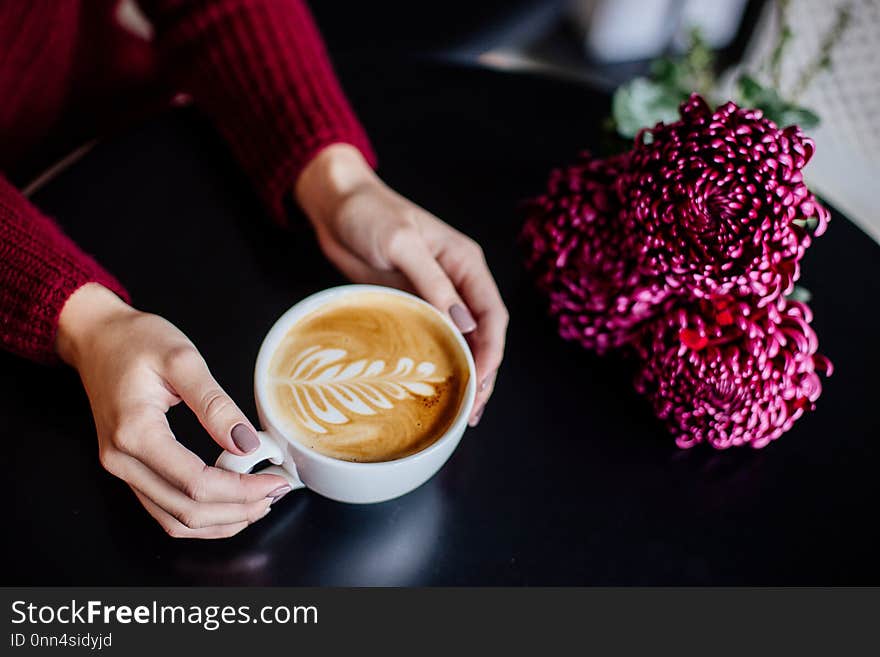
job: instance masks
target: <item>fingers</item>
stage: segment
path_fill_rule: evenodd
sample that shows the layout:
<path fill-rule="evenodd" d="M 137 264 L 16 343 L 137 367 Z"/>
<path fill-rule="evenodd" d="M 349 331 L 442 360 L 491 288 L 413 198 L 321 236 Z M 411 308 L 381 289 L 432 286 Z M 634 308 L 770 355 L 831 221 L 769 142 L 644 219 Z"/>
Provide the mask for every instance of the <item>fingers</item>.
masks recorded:
<path fill-rule="evenodd" d="M 277 494 L 288 484 L 283 478 L 274 475 L 240 474 L 209 466 L 196 455 L 177 441 L 172 433 L 165 416 L 160 409 L 151 407 L 139 407 L 127 411 L 121 428 L 111 437 L 110 444 L 104 451 L 118 451 L 142 463 L 194 502 L 228 502 L 240 504 L 255 502 Z"/>
<path fill-rule="evenodd" d="M 124 481 L 143 497 L 149 499 L 153 506 L 162 512 L 162 519 L 153 514 L 169 532 L 174 529 L 196 530 L 225 525 L 249 525 L 264 517 L 269 512 L 273 499 L 267 498 L 246 504 L 198 502 L 185 495 L 136 459 L 121 453 L 116 453 L 108 467 L 110 471 Z M 169 523 L 168 518 L 174 519 L 175 523 Z"/>
<path fill-rule="evenodd" d="M 253 523 L 266 515 L 271 504 L 271 497 L 245 504 L 227 503 L 197 502 L 175 488 L 139 461 L 125 454 L 117 453 L 111 466 L 113 473 L 148 498 L 157 506 L 183 526 L 192 529 L 201 529 L 218 525 L 245 523 Z"/>
<path fill-rule="evenodd" d="M 466 335 L 475 359 L 478 391 L 471 423 L 476 424 L 486 402 L 493 391 L 498 369 L 503 358 L 508 320 L 508 313 L 480 248 L 477 244 L 424 210 L 405 201 L 391 205 L 384 221 L 378 216 L 366 224 L 375 226 L 373 231 L 363 231 L 372 237 L 360 239 L 339 239 L 333 236 L 319 237 L 326 255 L 350 277 L 356 280 L 381 283 L 407 289 L 397 277 L 385 282 L 378 276 L 396 270 L 408 280 L 415 292 L 449 316 L 462 333 Z"/>
<path fill-rule="evenodd" d="M 164 375 L 166 380 L 197 417 L 202 425 L 221 447 L 235 454 L 241 455 L 252 452 L 259 447 L 259 439 L 254 428 L 234 402 L 223 390 L 211 374 L 204 360 L 194 347 L 184 346 L 170 352 L 166 360 Z"/>
<path fill-rule="evenodd" d="M 407 228 L 398 231 L 388 246 L 388 258 L 412 283 L 417 292 L 427 301 L 443 312 L 447 312 L 454 323 L 464 335 L 475 330 L 477 325 L 475 320 L 467 306 L 462 300 L 454 284 L 428 248 L 416 229 Z"/>
<path fill-rule="evenodd" d="M 503 342 L 504 330 L 500 332 L 501 338 L 498 337 L 499 332 L 487 327 L 484 331 L 478 331 L 468 337 L 475 360 L 477 375 L 477 391 L 473 411 L 469 420 L 470 426 L 475 426 L 480 422 L 487 403 L 493 393 L 501 360 L 503 356 Z M 499 350 L 499 339 L 501 340 L 501 345 Z"/>
<path fill-rule="evenodd" d="M 230 535 L 265 516 L 272 503 L 291 488 L 283 478 L 272 475 L 241 475 L 210 467 L 175 440 L 164 414 L 158 406 L 142 405 L 124 411 L 121 427 L 102 443 L 100 456 L 103 467 L 130 485 L 138 494 L 147 509 L 172 536 L 217 538 Z"/>
<path fill-rule="evenodd" d="M 481 421 L 484 411 L 489 399 L 494 391 L 494 387 L 498 371 L 496 368 L 494 371 L 481 379 L 478 384 L 477 390 L 477 394 L 474 405 L 474 409 L 469 419 L 469 425 L 473 427 L 477 425 Z"/>
<path fill-rule="evenodd" d="M 238 523 L 195 529 L 188 528 L 162 509 L 151 500 L 136 489 L 132 489 L 138 499 L 150 515 L 156 520 L 169 536 L 176 538 L 217 539 L 230 537 L 238 533 L 250 524 L 244 521 Z"/>
<path fill-rule="evenodd" d="M 477 374 L 477 395 L 470 421 L 473 427 L 480 419 L 485 405 L 493 391 L 498 369 L 503 359 L 509 315 L 480 248 L 477 244 L 467 238 L 458 236 L 448 242 L 444 249 L 438 254 L 438 261 L 459 290 L 464 301 L 476 317 L 477 329 L 467 336 L 474 357 Z"/>

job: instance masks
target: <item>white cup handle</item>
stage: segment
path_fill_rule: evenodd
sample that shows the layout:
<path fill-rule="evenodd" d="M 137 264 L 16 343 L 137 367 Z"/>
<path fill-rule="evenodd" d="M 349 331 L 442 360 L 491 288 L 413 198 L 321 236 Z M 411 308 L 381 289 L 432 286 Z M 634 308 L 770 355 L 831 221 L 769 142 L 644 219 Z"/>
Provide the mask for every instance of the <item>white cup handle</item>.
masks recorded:
<path fill-rule="evenodd" d="M 257 433 L 261 444 L 254 452 L 241 456 L 225 451 L 221 453 L 216 462 L 216 467 L 230 471 L 245 474 L 250 472 L 260 462 L 267 460 L 274 464 L 258 472 L 283 476 L 294 489 L 304 487 L 303 483 L 296 474 L 287 470 L 294 465 L 289 463 L 287 468 L 278 467 L 285 461 L 284 451 L 268 433 L 261 431 Z"/>

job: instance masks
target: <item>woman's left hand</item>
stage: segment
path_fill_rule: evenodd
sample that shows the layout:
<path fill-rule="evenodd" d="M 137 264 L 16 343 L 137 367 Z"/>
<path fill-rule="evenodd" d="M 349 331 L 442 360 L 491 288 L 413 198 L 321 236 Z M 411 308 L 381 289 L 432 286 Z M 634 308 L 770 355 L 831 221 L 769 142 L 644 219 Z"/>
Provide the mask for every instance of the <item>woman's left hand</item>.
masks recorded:
<path fill-rule="evenodd" d="M 385 285 L 414 292 L 448 315 L 467 338 L 473 352 L 477 373 L 477 397 L 469 424 L 476 425 L 492 392 L 504 350 L 508 314 L 479 244 L 397 193 L 382 182 L 355 148 L 345 144 L 335 144 L 324 149 L 309 163 L 296 182 L 296 198 L 314 226 L 320 246 L 328 259 L 353 281 Z"/>

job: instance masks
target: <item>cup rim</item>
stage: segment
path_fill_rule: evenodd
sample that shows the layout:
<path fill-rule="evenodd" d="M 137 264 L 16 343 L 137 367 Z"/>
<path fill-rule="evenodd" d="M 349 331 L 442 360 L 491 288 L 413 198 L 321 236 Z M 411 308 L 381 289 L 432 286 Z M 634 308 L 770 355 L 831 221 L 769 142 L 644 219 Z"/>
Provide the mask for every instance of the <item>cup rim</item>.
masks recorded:
<path fill-rule="evenodd" d="M 476 368 L 469 345 L 461 332 L 445 314 L 423 299 L 407 292 L 386 286 L 366 284 L 347 284 L 324 289 L 304 298 L 292 306 L 279 317 L 266 334 L 259 349 L 254 371 L 254 392 L 264 430 L 272 429 L 272 433 L 278 433 L 287 443 L 294 444 L 311 458 L 343 467 L 366 468 L 378 468 L 401 465 L 423 459 L 438 450 L 455 437 L 467 422 L 476 398 Z M 278 342 L 295 322 L 333 298 L 365 292 L 387 293 L 409 299 L 428 309 L 440 317 L 455 338 L 466 359 L 469 377 L 463 400 L 456 417 L 441 437 L 420 451 L 397 459 L 372 462 L 350 461 L 329 456 L 308 447 L 279 428 L 270 404 L 265 402 L 260 377 L 268 368 L 270 358 Z"/>

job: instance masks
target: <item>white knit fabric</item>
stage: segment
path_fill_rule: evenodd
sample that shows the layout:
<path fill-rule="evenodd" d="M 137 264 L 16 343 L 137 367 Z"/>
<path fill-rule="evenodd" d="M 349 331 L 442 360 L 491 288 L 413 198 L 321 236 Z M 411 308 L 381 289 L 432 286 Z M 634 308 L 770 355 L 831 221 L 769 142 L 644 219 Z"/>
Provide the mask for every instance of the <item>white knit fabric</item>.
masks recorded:
<path fill-rule="evenodd" d="M 880 203 L 877 198 L 880 176 L 880 0 L 855 0 L 850 2 L 852 18 L 844 35 L 832 52 L 832 69 L 819 74 L 800 100 L 802 104 L 818 112 L 823 121 L 821 127 L 807 132 L 817 141 L 817 154 L 805 171 L 808 182 L 880 242 Z M 791 0 L 788 16 L 794 35 L 783 61 L 780 88 L 783 94 L 792 92 L 802 69 L 815 58 L 823 37 L 834 22 L 837 8 L 843 0 Z M 778 29 L 778 15 L 775 3 L 768 3 L 745 62 L 746 69 L 754 69 L 773 47 Z"/>

